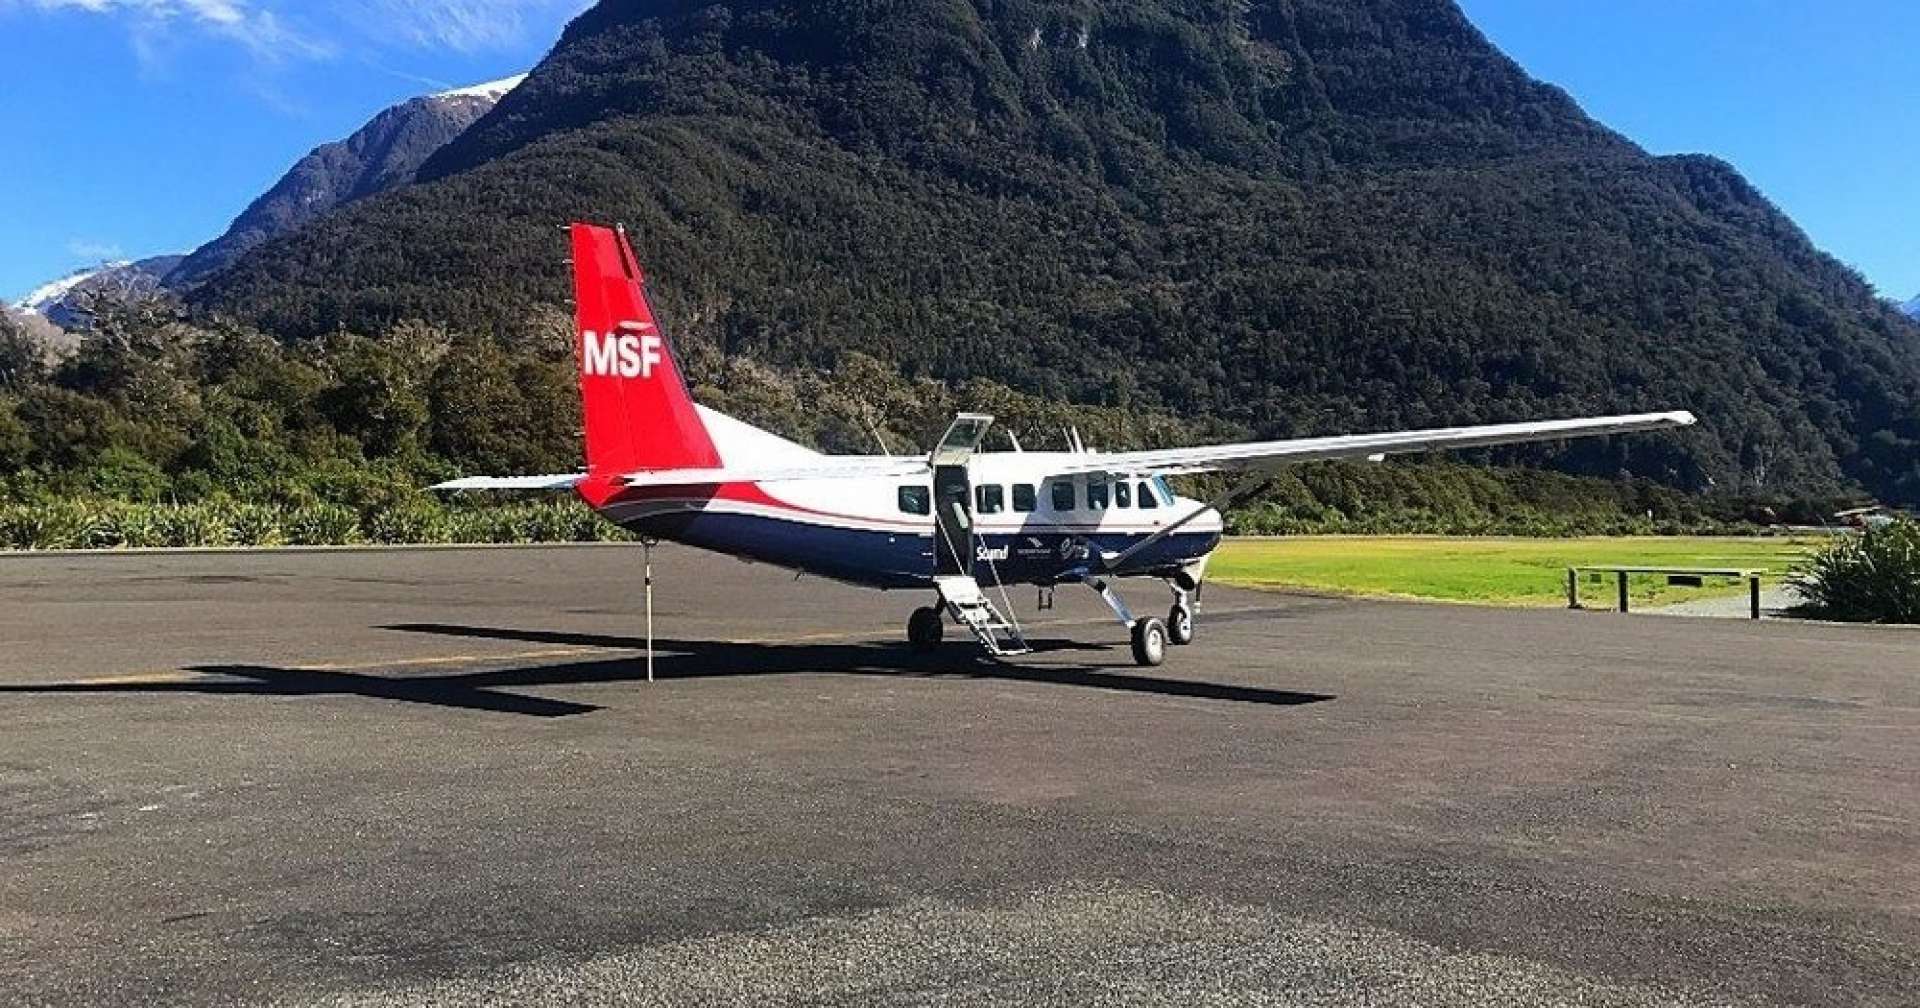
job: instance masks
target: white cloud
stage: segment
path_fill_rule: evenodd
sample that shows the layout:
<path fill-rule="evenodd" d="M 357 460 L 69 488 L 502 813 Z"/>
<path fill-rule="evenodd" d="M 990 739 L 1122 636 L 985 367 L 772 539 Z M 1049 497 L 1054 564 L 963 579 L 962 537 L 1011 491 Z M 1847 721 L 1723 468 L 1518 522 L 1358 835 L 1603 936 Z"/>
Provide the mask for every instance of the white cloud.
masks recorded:
<path fill-rule="evenodd" d="M 119 260 L 124 257 L 123 249 L 118 244 L 87 238 L 73 238 L 68 241 L 67 250 L 74 259 L 89 262 L 98 262 Z"/>
<path fill-rule="evenodd" d="M 572 16 L 592 5 L 588 0 L 355 0 L 345 5 L 348 18 L 360 32 L 371 38 L 383 37 L 419 48 L 442 47 L 469 53 L 504 47 L 524 40 L 534 24 L 547 31 L 556 16 Z"/>
<path fill-rule="evenodd" d="M 292 58 L 324 58 L 332 55 L 335 46 L 317 37 L 289 28 L 280 13 L 256 0 L 0 0 L 0 9 L 23 7 L 43 11 L 77 11 L 121 19 L 133 36 L 135 48 L 144 61 L 156 58 L 180 32 L 195 29 L 241 44 L 263 61 L 276 62 Z"/>
<path fill-rule="evenodd" d="M 126 26 L 143 61 L 160 61 L 195 31 L 242 45 L 262 63 L 329 59 L 348 49 L 422 50 L 439 48 L 474 54 L 523 42 L 532 31 L 549 32 L 557 18 L 574 15 L 592 5 L 591 0 L 345 0 L 318 4 L 305 0 L 0 0 L 0 15 L 9 11 L 82 12 L 117 19 Z"/>

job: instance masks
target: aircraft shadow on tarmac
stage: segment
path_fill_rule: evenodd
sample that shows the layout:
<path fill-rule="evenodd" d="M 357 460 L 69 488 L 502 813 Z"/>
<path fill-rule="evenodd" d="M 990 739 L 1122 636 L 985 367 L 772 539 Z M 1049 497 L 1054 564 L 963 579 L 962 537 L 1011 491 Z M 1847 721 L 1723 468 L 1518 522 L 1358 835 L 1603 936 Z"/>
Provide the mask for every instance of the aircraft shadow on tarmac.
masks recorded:
<path fill-rule="evenodd" d="M 1068 686 L 1270 706 L 1294 706 L 1333 700 L 1332 695 L 1162 678 L 1107 670 L 1104 666 L 1021 665 L 994 661 L 957 643 L 930 654 L 913 653 L 901 645 L 872 643 L 792 644 L 655 639 L 655 679 L 667 681 L 732 677 L 823 674 L 901 677 L 953 677 Z M 394 674 L 236 664 L 197 665 L 186 670 L 220 678 L 206 680 L 0 685 L 0 693 L 55 694 L 175 693 L 207 695 L 304 696 L 354 696 L 462 709 L 543 717 L 562 717 L 593 712 L 602 707 L 511 692 L 514 688 L 645 681 L 645 658 L 626 656 L 501 668 L 476 658 L 477 670 L 428 674 Z M 397 624 L 379 628 L 403 632 L 643 651 L 644 638 L 447 624 Z M 1061 640 L 1034 640 L 1035 652 L 1107 650 L 1100 646 Z"/>

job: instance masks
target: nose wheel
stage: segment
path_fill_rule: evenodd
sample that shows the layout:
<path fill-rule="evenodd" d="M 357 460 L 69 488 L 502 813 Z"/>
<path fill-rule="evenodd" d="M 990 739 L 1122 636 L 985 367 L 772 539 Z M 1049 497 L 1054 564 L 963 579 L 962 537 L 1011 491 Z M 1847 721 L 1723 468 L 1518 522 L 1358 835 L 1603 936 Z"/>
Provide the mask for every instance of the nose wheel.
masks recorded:
<path fill-rule="evenodd" d="M 1195 630 L 1195 615 L 1193 605 L 1183 597 L 1176 601 L 1170 610 L 1165 626 L 1169 642 L 1176 645 L 1187 645 L 1193 641 Z"/>

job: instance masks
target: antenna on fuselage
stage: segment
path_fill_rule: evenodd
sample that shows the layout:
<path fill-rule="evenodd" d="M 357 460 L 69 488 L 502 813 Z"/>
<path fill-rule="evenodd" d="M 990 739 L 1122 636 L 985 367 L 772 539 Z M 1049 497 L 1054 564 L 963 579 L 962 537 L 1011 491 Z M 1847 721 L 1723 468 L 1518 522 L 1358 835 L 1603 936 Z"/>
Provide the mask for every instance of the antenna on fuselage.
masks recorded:
<path fill-rule="evenodd" d="M 861 403 L 861 416 L 870 434 L 874 437 L 882 455 L 892 455 L 890 449 L 880 430 L 873 420 L 864 403 Z"/>

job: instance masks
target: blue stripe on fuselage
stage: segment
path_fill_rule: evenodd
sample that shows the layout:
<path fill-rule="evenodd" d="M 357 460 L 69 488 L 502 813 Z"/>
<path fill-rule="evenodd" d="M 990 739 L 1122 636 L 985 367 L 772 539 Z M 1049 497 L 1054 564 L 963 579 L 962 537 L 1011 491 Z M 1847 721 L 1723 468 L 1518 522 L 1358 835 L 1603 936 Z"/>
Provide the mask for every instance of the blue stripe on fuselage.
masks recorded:
<path fill-rule="evenodd" d="M 768 516 L 715 511 L 691 511 L 629 519 L 619 524 L 637 533 L 856 584 L 886 588 L 926 587 L 931 584 L 933 557 L 931 534 L 877 531 L 809 523 Z M 1038 530 L 1007 533 L 984 533 L 976 537 L 975 576 L 986 582 L 1017 583 L 1053 584 L 1089 569 L 1088 548 L 1093 556 L 1122 552 L 1147 536 L 1144 532 L 1074 533 Z M 1215 531 L 1173 533 L 1128 560 L 1127 569 L 1106 574 L 1142 574 L 1168 569 L 1205 556 L 1217 546 L 1220 536 Z"/>

